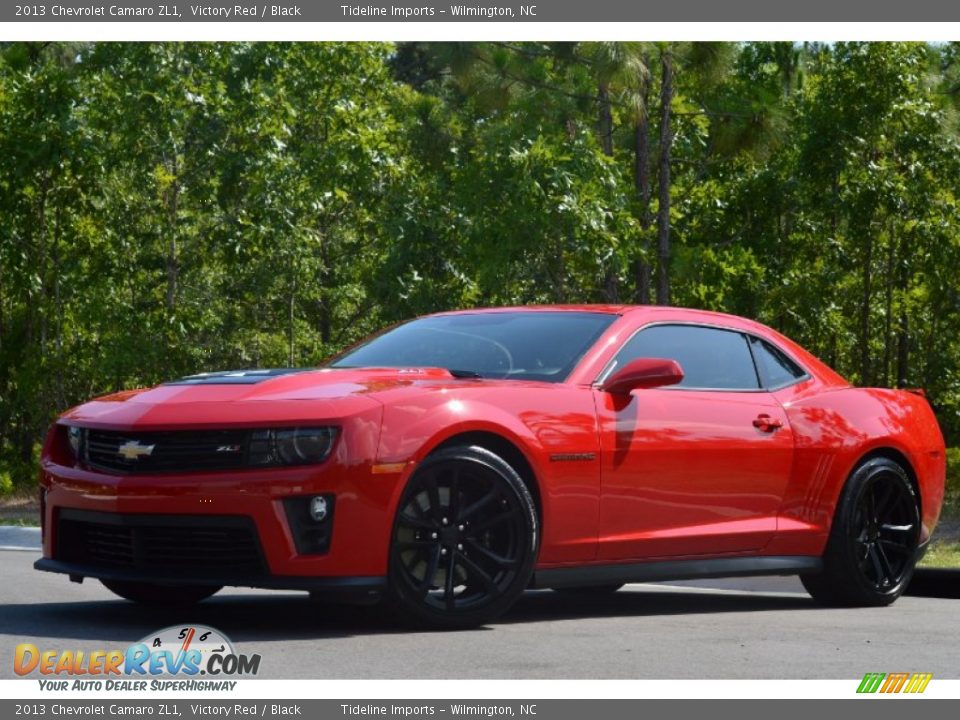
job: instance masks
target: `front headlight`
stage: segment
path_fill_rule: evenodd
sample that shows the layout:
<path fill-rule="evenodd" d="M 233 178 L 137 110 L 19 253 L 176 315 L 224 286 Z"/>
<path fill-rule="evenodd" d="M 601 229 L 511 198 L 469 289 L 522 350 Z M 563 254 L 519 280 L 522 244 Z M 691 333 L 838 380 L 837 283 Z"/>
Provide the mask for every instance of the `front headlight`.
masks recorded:
<path fill-rule="evenodd" d="M 330 453 L 338 430 L 332 427 L 306 428 L 277 429 L 254 431 L 250 439 L 249 456 L 249 464 L 257 466 L 315 464 L 324 461 Z"/>
<path fill-rule="evenodd" d="M 82 432 L 81 428 L 75 426 L 71 426 L 67 428 L 68 443 L 74 459 L 78 461 L 81 457 L 82 437 Z"/>

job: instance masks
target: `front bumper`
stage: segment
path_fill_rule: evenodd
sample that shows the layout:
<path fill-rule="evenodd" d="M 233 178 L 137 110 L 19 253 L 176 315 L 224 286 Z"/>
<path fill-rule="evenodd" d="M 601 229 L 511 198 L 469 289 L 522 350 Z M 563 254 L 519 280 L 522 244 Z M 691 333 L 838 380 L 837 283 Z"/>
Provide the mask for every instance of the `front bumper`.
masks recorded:
<path fill-rule="evenodd" d="M 333 458 L 320 466 L 223 473 L 200 473 L 185 475 L 116 476 L 44 461 L 40 472 L 43 492 L 43 558 L 34 565 L 39 570 L 68 574 L 73 579 L 91 578 L 148 583 L 220 585 L 305 590 L 334 595 L 379 593 L 383 589 L 387 572 L 389 540 L 395 506 L 409 468 L 375 472 L 369 464 L 348 465 Z M 64 518 L 93 517 L 108 525 L 129 528 L 152 518 L 179 518 L 189 526 L 214 527 L 227 518 L 248 525 L 259 555 L 259 563 L 239 563 L 222 538 L 218 557 L 208 552 L 201 573 L 188 562 L 181 569 L 168 552 L 158 564 L 148 552 L 145 561 L 123 565 L 65 549 L 71 537 L 62 531 Z M 329 544 L 321 553 L 302 553 L 284 501 L 315 494 L 336 498 Z M 191 540 L 178 546 L 170 535 L 164 536 L 165 548 L 179 547 L 189 559 L 191 549 L 203 547 L 203 536 L 186 534 Z M 150 542 L 150 536 L 129 542 Z"/>

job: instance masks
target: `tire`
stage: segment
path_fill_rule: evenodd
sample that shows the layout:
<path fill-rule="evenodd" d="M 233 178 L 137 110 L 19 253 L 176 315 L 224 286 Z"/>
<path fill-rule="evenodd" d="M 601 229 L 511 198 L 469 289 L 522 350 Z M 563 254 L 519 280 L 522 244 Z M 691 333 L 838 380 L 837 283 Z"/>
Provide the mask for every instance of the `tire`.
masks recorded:
<path fill-rule="evenodd" d="M 460 446 L 439 450 L 427 458 L 414 473 L 400 499 L 391 537 L 388 597 L 401 621 L 424 629 L 464 629 L 485 624 L 508 610 L 528 585 L 538 553 L 539 525 L 533 498 L 517 472 L 498 455 L 478 446 Z"/>
<path fill-rule="evenodd" d="M 616 584 L 593 586 L 575 587 L 553 588 L 554 591 L 562 594 L 586 597 L 598 597 L 612 595 L 622 588 L 624 583 Z"/>
<path fill-rule="evenodd" d="M 863 463 L 853 471 L 842 492 L 823 559 L 823 572 L 815 575 L 801 575 L 802 584 L 818 603 L 833 606 L 884 606 L 892 603 L 906 590 L 915 569 L 920 528 L 919 505 L 917 495 L 904 468 L 889 458 L 874 458 Z"/>
<path fill-rule="evenodd" d="M 152 606 L 176 606 L 191 605 L 201 601 L 213 595 L 220 590 L 222 586 L 184 585 L 165 585 L 149 583 L 101 580 L 102 584 L 113 593 L 123 598 L 140 604 Z"/>

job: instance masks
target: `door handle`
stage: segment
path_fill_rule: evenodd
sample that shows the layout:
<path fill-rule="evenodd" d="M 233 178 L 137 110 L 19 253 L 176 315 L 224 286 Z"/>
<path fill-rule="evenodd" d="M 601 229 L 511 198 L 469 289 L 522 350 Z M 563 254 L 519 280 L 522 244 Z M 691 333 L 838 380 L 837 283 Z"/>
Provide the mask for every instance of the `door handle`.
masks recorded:
<path fill-rule="evenodd" d="M 752 421 L 753 426 L 763 432 L 770 433 L 782 428 L 783 424 L 779 419 L 774 418 L 767 414 L 763 413 Z"/>

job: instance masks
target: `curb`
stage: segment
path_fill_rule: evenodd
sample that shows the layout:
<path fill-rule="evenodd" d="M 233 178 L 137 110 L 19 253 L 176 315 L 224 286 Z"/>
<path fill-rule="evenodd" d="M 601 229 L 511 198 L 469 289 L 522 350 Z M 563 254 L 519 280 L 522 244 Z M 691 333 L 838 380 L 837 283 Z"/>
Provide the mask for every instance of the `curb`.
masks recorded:
<path fill-rule="evenodd" d="M 918 568 L 906 591 L 906 595 L 915 596 L 954 599 L 960 599 L 960 568 Z"/>
<path fill-rule="evenodd" d="M 34 527 L 26 527 L 0 526 L 0 550 L 9 551 L 26 551 L 39 552 L 41 548 L 41 537 L 40 528 Z"/>

